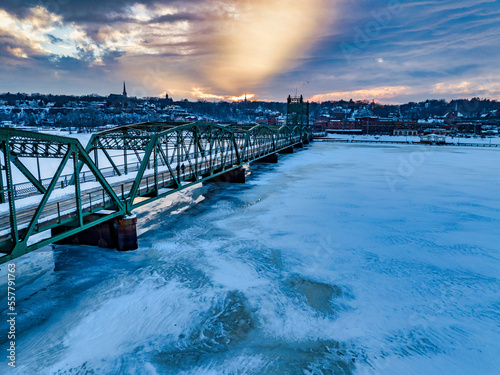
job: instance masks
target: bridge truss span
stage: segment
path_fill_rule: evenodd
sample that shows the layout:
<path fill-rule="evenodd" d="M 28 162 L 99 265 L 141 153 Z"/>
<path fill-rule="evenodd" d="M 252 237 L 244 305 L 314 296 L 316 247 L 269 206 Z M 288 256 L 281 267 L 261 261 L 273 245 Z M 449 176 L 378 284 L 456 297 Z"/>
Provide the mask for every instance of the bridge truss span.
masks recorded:
<path fill-rule="evenodd" d="M 67 234 L 48 238 L 38 238 L 40 234 L 57 226 L 69 224 L 75 228 L 68 235 L 91 227 L 91 223 L 84 223 L 85 217 L 92 212 L 106 210 L 113 210 L 115 214 L 101 220 L 96 225 L 124 211 L 124 205 L 77 139 L 1 128 L 0 133 L 1 154 L 0 193 L 0 204 L 3 208 L 0 212 L 0 251 L 8 255 L 1 258 L 13 258 L 63 238 Z M 99 196 L 91 191 L 83 195 L 79 162 L 94 176 L 93 191 L 98 186 Z M 26 180 L 25 184 L 31 184 L 36 192 L 28 197 L 16 196 L 13 175 L 15 171 L 17 177 Z M 46 168 L 42 160 L 51 159 L 52 176 L 48 185 L 42 184 L 41 170 Z M 70 186 L 64 186 L 60 179 L 63 173 L 69 173 L 75 182 Z M 36 172 L 32 169 L 36 164 Z"/>
<path fill-rule="evenodd" d="M 93 135 L 84 149 L 77 139 L 9 129 L 0 129 L 1 162 L 0 185 L 0 264 L 46 245 L 63 239 L 110 220 L 128 216 L 136 208 L 195 184 L 206 181 L 240 168 L 245 164 L 263 158 L 312 139 L 311 127 L 296 124 L 279 126 L 251 125 L 232 125 L 226 126 L 209 123 L 143 123 L 119 127 Z"/>

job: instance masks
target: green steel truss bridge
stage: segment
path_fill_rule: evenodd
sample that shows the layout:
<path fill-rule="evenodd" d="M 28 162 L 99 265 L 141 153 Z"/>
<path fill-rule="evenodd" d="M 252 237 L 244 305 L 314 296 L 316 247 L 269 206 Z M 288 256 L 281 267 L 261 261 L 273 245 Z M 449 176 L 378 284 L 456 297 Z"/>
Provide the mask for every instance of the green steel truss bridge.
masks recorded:
<path fill-rule="evenodd" d="M 80 238 L 80 242 L 125 250 L 133 249 L 137 241 L 132 213 L 134 209 L 201 182 L 210 181 L 244 182 L 243 165 L 253 161 L 277 161 L 277 153 L 293 152 L 293 147 L 300 147 L 312 139 L 312 132 L 302 115 L 297 116 L 289 113 L 287 125 L 279 126 L 249 125 L 223 126 L 207 123 L 144 123 L 120 127 L 92 135 L 86 149 L 77 139 L 5 128 L 0 128 L 0 264 L 55 242 L 68 241 L 90 231 L 90 237 L 102 237 L 96 243 L 86 242 Z M 300 103 L 289 98 L 289 107 Z M 114 243 L 106 242 L 106 237 L 115 237 Z M 132 240 L 120 238 L 131 233 Z"/>

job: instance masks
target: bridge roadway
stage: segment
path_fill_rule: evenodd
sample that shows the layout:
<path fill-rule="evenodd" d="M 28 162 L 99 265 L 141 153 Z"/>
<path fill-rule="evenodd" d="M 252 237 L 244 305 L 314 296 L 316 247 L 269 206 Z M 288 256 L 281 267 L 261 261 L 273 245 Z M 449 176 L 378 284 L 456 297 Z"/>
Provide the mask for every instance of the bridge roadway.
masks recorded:
<path fill-rule="evenodd" d="M 85 150 L 76 139 L 13 130 L 0 129 L 0 138 L 2 154 L 0 180 L 0 239 L 0 264 L 51 243 L 57 242 L 104 224 L 121 220 L 131 214 L 133 209 L 195 184 L 216 179 L 241 171 L 243 165 L 256 160 L 263 160 L 283 151 L 289 152 L 312 140 L 312 133 L 309 126 L 293 124 L 276 127 L 258 125 L 225 127 L 212 124 L 178 124 L 149 123 L 130 125 L 93 135 Z M 33 165 L 22 161 L 31 158 L 57 158 L 61 163 L 53 177 L 45 180 L 34 178 Z M 13 185 L 12 170 L 14 165 L 21 171 L 28 182 Z M 125 165 L 116 166 L 113 159 L 123 151 Z M 99 167 L 99 158 L 108 162 L 104 169 Z M 69 168 L 73 172 L 68 175 L 61 174 Z"/>

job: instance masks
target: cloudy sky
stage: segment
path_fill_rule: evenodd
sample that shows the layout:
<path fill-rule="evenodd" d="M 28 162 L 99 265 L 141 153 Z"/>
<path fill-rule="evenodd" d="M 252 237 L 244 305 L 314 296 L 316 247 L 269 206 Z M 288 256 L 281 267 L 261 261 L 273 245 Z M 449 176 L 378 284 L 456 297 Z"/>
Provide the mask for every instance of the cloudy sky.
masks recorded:
<path fill-rule="evenodd" d="M 500 99 L 500 0 L 163 0 L 2 0 L 0 7 L 0 92 L 34 92 L 62 94 L 121 93 L 122 80 L 126 80 L 129 95 L 139 97 L 169 94 L 175 98 L 218 100 L 235 98 L 247 93 L 263 100 L 282 100 L 297 90 L 310 100 L 349 99 L 373 99 L 385 103 L 398 103 L 436 98 L 488 97 Z"/>

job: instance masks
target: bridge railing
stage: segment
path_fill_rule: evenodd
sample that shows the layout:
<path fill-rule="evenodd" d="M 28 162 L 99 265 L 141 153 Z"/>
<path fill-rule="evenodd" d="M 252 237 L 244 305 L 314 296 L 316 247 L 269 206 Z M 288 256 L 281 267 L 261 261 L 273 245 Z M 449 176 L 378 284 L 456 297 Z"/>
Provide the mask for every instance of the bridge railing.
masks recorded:
<path fill-rule="evenodd" d="M 38 194 L 39 192 L 35 186 L 30 181 L 14 184 L 14 197 L 19 198 Z M 55 189 L 65 188 L 73 184 L 72 182 L 73 174 L 67 174 L 60 176 L 56 185 Z M 80 183 L 94 182 L 96 179 L 95 175 L 90 171 L 82 171 L 80 174 Z M 99 169 L 105 178 L 117 176 L 118 175 L 116 171 L 113 167 L 108 167 Z M 39 181 L 43 187 L 47 188 L 52 181 L 52 178 L 44 178 Z M 128 166 L 130 172 L 138 171 L 139 165 L 137 161 L 136 163 Z M 125 170 L 124 165 L 119 165 L 117 166 L 122 174 Z M 5 197 L 6 199 L 6 192 L 4 192 Z"/>

